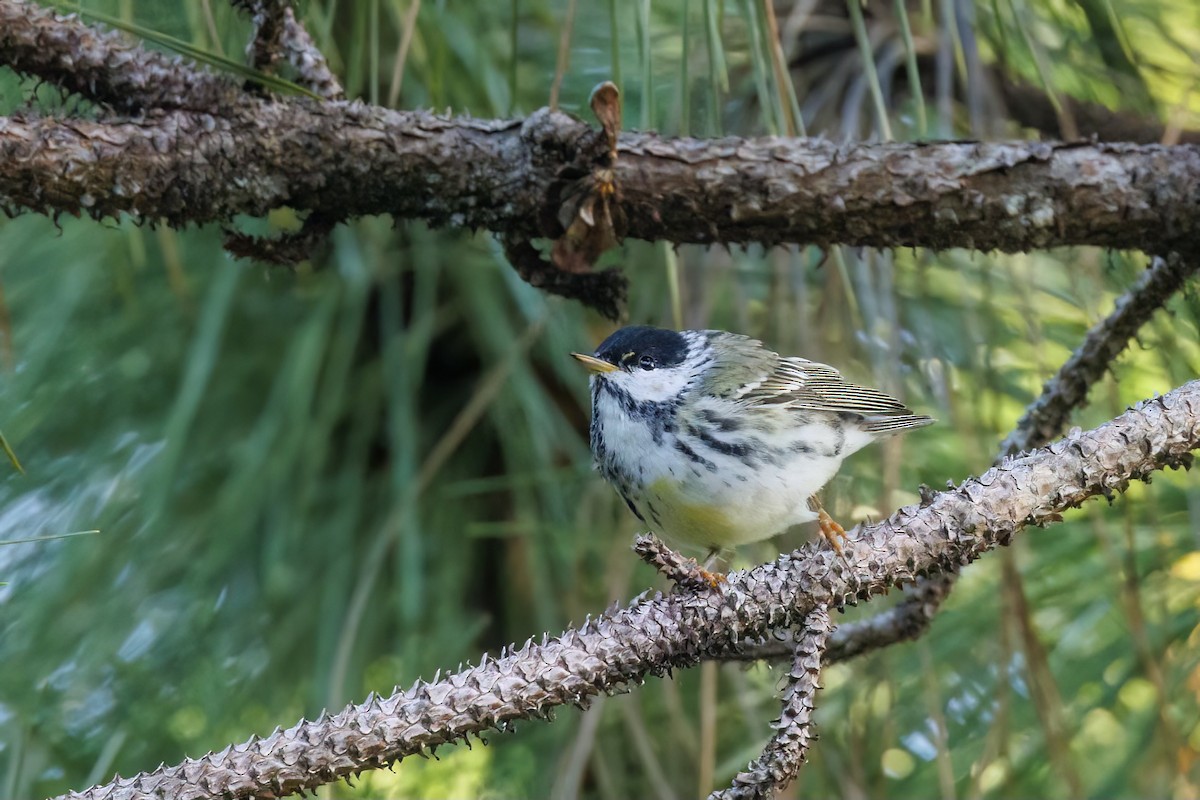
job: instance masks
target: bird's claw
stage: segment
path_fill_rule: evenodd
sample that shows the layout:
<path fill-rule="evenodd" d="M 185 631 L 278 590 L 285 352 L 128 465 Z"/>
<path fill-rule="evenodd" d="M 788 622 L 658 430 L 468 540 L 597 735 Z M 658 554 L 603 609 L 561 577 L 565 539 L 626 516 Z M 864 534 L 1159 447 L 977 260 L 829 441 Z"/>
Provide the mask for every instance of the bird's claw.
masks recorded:
<path fill-rule="evenodd" d="M 727 582 L 727 575 L 717 572 L 712 572 L 702 567 L 697 566 L 697 571 L 696 576 L 701 582 L 706 583 L 709 588 L 716 589 L 719 585 Z"/>
<path fill-rule="evenodd" d="M 818 517 L 817 521 L 820 531 L 838 555 L 842 555 L 841 540 L 849 540 L 846 530 L 829 515 L 822 507 L 818 506 L 817 511 Z"/>

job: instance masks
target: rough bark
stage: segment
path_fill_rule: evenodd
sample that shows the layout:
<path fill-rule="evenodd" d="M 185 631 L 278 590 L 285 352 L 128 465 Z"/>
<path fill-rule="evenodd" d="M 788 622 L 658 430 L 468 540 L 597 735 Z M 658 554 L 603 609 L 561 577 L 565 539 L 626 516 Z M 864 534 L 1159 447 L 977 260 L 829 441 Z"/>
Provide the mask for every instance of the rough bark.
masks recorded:
<path fill-rule="evenodd" d="M 845 561 L 825 547 L 812 544 L 748 571 L 729 574 L 727 582 L 710 591 L 676 592 L 638 601 L 539 644 L 532 643 L 430 683 L 423 682 L 385 698 L 372 696 L 360 705 L 194 760 L 66 796 L 94 799 L 244 797 L 291 793 L 316 786 L 523 719 L 543 717 L 556 706 L 586 704 L 594 695 L 626 690 L 631 684 L 737 650 L 743 641 L 797 626 L 818 606 L 841 607 L 875 596 L 921 575 L 958 567 L 1009 541 L 1023 528 L 1058 522 L 1063 511 L 1099 494 L 1109 497 L 1158 469 L 1190 465 L 1191 451 L 1200 446 L 1200 381 L 1194 381 L 1161 397 L 1145 401 L 1114 420 L 1088 432 L 1077 431 L 1044 449 L 1006 460 L 979 477 L 929 499 L 926 504 L 902 508 L 885 521 L 857 528 L 845 548 Z"/>
<path fill-rule="evenodd" d="M 826 607 L 818 606 L 806 618 L 797 640 L 792 647 L 792 667 L 788 675 L 788 683 L 783 694 L 781 715 L 772 723 L 777 732 L 769 741 L 760 757 L 735 776 L 730 787 L 711 793 L 708 800 L 765 800 L 786 787 L 793 781 L 805 760 L 810 744 L 816 737 L 812 718 L 821 670 L 826 660 L 826 646 L 833 627 Z"/>
<path fill-rule="evenodd" d="M 285 205 L 333 219 L 384 213 L 524 237 L 559 236 L 562 199 L 604 151 L 602 136 L 567 114 L 543 109 L 525 120 L 485 121 L 388 110 L 354 103 L 272 98 L 245 91 L 230 99 L 231 82 L 15 0 L 0 0 L 0 62 L 19 72 L 54 81 L 83 96 L 148 112 L 136 118 L 102 121 L 9 116 L 0 126 L 0 207 L 11 213 L 26 208 L 45 214 L 133 215 L 177 225 L 230 221 L 237 214 L 259 215 Z M 1021 250 L 1078 244 L 1157 251 L 1188 249 L 1200 223 L 1200 148 L 1042 142 L 835 144 L 823 140 L 774 138 L 702 140 L 633 133 L 621 135 L 615 169 L 616 205 L 631 237 L 680 243 L 801 243 Z"/>
<path fill-rule="evenodd" d="M 850 660 L 866 653 L 901 642 L 918 638 L 927 629 L 951 590 L 956 573 L 947 572 L 922 578 L 912 585 L 905 588 L 905 599 L 894 607 L 868 618 L 840 625 L 830 635 L 823 662 L 829 664 Z M 765 660 L 781 662 L 794 658 L 797 639 L 795 631 L 785 629 L 773 632 L 769 637 L 745 641 L 737 648 L 721 654 L 720 660 L 750 662 Z"/>
<path fill-rule="evenodd" d="M 358 103 L 296 101 L 253 101 L 254 107 L 227 116 L 173 111 L 128 121 L 99 122 L 31 117 L 0 119 L 0 204 L 5 210 L 159 218 L 172 225 L 228 221 L 238 214 L 261 215 L 282 205 L 343 218 L 378 213 L 531 237 L 562 235 L 555 222 L 562 173 L 588 157 L 592 129 L 563 113 L 543 110 L 523 121 L 484 121 L 374 108 Z M 685 243 L 798 243 L 976 248 L 1015 251 L 1079 244 L 1160 251 L 1189 247 L 1200 223 L 1200 148 L 1105 144 L 1069 145 L 1037 142 L 841 145 L 810 139 L 671 140 L 648 134 L 622 134 L 615 180 L 630 237 Z"/>
<path fill-rule="evenodd" d="M 145 109 L 188 109 L 216 113 L 233 110 L 245 95 L 235 81 L 197 69 L 183 60 L 145 49 L 128 41 L 118 33 L 104 31 L 85 25 L 72 15 L 61 15 L 30 3 L 4 0 L 0 3 L 0 63 L 20 73 L 58 85 L 68 91 L 119 110 L 136 112 Z"/>
<path fill-rule="evenodd" d="M 232 0 L 233 5 L 249 13 L 254 27 L 254 32 L 247 49 L 250 62 L 257 69 L 273 72 L 280 61 L 285 61 L 295 70 L 298 83 L 325 99 L 342 99 L 345 95 L 340 83 L 330 70 L 325 58 L 295 15 L 295 11 L 290 0 Z"/>

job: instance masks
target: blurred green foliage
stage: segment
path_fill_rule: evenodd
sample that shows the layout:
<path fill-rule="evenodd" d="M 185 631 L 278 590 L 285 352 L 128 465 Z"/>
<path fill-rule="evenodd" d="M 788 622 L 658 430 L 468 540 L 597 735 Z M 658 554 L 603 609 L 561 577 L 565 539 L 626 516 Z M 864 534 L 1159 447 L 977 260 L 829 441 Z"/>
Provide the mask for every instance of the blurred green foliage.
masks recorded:
<path fill-rule="evenodd" d="M 490 237 L 372 218 L 341 227 L 312 264 L 294 272 L 233 262 L 220 250 L 220 233 L 25 217 L 0 223 L 0 427 L 27 474 L 0 460 L 0 540 L 25 539 L 98 528 L 98 535 L 0 548 L 0 798 L 44 796 L 216 749 L 546 632 L 553 633 L 657 582 L 628 550 L 636 522 L 588 467 L 586 381 L 566 353 L 594 345 L 611 327 L 574 304 L 540 294 L 517 279 Z M 1200 789 L 1200 485 L 1188 474 L 1165 474 L 1106 505 L 1094 504 L 970 568 L 926 637 L 828 670 L 818 716 L 821 737 L 790 796 L 1194 796 Z M 789 132 L 799 127 L 830 137 L 878 135 L 882 107 L 895 135 L 973 135 L 971 65 L 1000 65 L 1046 89 L 1194 123 L 1200 14 L 1191 2 L 920 1 L 907 5 L 911 52 L 893 3 L 870 1 L 862 22 L 875 53 L 863 60 L 841 2 L 778 4 L 772 21 L 762 3 L 707 0 L 615 3 L 577 4 L 561 91 L 562 106 L 579 113 L 593 84 L 613 76 L 624 91 L 626 126 L 692 134 Z M 628 242 L 615 256 L 631 279 L 630 321 L 728 328 L 760 336 L 777 349 L 829 361 L 941 418 L 941 424 L 853 458 L 829 489 L 829 500 L 843 521 L 884 515 L 930 486 L 982 471 L 1028 401 L 1142 268 L 1144 258 L 1087 250 L 1010 256 L 924 251 L 707 250 Z M 768 739 L 780 670 L 730 665 L 693 670 L 489 741 L 321 791 L 326 797 L 686 797 L 729 780 Z M 547 102 L 566 4 L 422 2 L 407 41 L 410 0 L 307 0 L 302 15 L 352 97 L 494 117 L 527 112 Z M 1075 419 L 1089 427 L 1200 372 L 1200 298 L 1192 288 L 1156 318 Z M 222 1 L 141 4 L 126 0 L 85 6 L 236 59 L 249 29 Z M 86 104 L 1 74 L 2 107 L 78 111 Z M 746 564 L 803 541 L 803 531 L 738 554 Z M 290 211 L 238 225 L 263 233 L 295 224 Z M 951 83 L 926 69 L 939 45 L 951 56 Z M 1136 96 L 1113 87 L 1132 79 L 1146 88 Z"/>

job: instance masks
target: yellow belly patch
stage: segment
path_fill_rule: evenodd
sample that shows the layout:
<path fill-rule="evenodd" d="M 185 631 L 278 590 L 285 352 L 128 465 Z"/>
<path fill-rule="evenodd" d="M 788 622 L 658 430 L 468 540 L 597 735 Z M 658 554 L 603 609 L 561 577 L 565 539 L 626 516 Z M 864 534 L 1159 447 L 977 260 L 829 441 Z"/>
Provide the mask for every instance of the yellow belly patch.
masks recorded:
<path fill-rule="evenodd" d="M 669 538 L 704 547 L 729 547 L 741 541 L 738 528 L 723 506 L 694 502 L 685 497 L 676 484 L 668 479 L 659 479 L 647 486 L 647 493 L 664 529 L 660 533 Z"/>

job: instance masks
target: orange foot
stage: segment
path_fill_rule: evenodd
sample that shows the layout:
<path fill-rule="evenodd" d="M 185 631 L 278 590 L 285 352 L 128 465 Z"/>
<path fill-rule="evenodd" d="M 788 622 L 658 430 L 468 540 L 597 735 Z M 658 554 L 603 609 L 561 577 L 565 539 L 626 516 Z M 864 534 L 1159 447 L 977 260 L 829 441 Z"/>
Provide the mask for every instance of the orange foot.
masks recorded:
<path fill-rule="evenodd" d="M 727 582 L 727 578 L 725 574 L 717 572 L 712 572 L 702 567 L 697 566 L 697 577 L 702 581 L 707 583 L 710 588 L 715 588 L 719 585 Z"/>
<path fill-rule="evenodd" d="M 842 555 L 841 540 L 849 540 L 845 529 L 838 523 L 818 504 L 817 508 L 819 529 L 822 534 L 829 542 L 837 554 Z"/>

